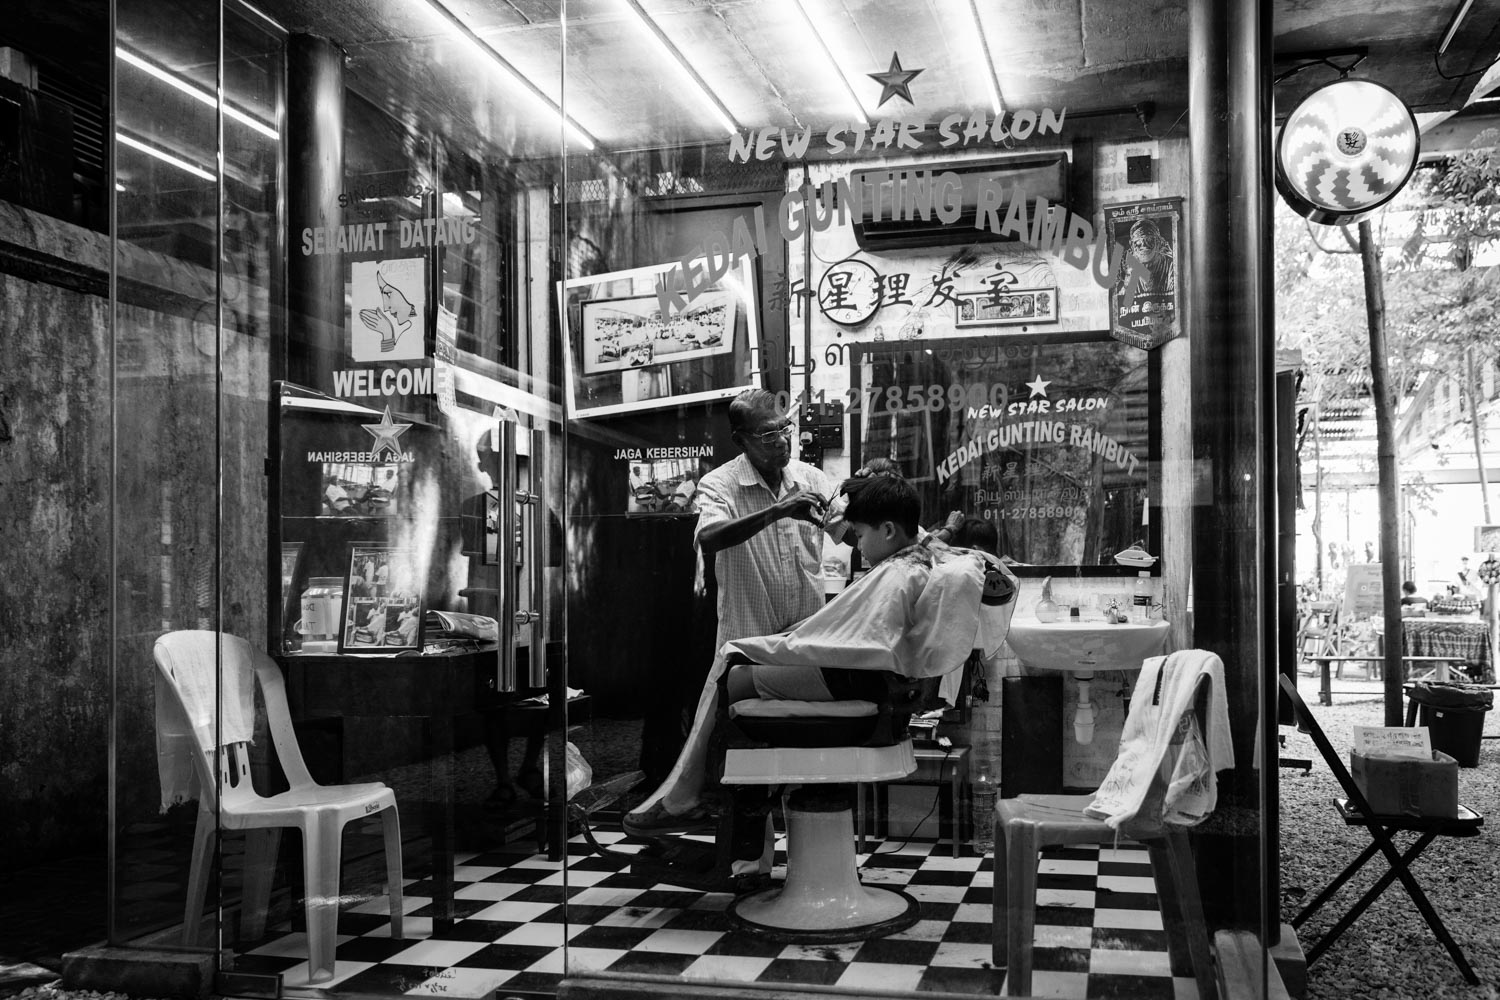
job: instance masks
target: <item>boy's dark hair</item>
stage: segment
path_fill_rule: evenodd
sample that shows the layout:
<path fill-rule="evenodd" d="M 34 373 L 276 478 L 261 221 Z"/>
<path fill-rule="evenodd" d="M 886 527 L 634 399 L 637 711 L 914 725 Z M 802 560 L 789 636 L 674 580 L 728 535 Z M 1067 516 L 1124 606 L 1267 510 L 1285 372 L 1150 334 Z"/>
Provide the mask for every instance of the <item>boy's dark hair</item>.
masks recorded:
<path fill-rule="evenodd" d="M 1403 592 L 1409 595 L 1415 594 L 1417 590 L 1416 584 L 1412 581 L 1408 580 L 1403 582 L 1402 587 Z"/>
<path fill-rule="evenodd" d="M 992 555 L 998 556 L 999 535 L 994 522 L 975 517 L 967 517 L 959 524 L 951 540 L 951 544 L 956 547 L 979 549 Z"/>
<path fill-rule="evenodd" d="M 844 516 L 846 520 L 874 526 L 886 521 L 892 521 L 910 536 L 916 537 L 921 511 L 920 498 L 915 488 L 903 478 L 886 475 L 879 475 L 845 482 L 843 489 L 850 497 Z"/>

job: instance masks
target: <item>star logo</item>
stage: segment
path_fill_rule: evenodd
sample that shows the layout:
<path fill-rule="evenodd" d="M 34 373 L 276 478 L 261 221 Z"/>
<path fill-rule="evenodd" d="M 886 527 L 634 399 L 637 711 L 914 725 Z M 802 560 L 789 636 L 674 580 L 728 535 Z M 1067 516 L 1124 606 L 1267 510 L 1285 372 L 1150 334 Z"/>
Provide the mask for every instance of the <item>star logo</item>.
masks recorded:
<path fill-rule="evenodd" d="M 380 422 L 375 424 L 361 425 L 374 439 L 372 455 L 377 461 L 384 452 L 389 452 L 398 460 L 402 456 L 397 439 L 413 425 L 409 423 L 399 423 L 392 421 L 391 407 L 387 406 Z"/>
<path fill-rule="evenodd" d="M 877 107 L 883 104 L 893 96 L 899 96 L 910 104 L 914 104 L 910 89 L 910 81 L 925 70 L 921 69 L 906 70 L 901 67 L 898 54 L 893 53 L 889 69 L 882 73 L 871 73 L 867 75 L 882 85 L 882 91 Z"/>
<path fill-rule="evenodd" d="M 1031 391 L 1030 398 L 1034 398 L 1039 395 L 1045 398 L 1048 396 L 1047 389 L 1050 384 L 1051 380 L 1042 380 L 1039 374 L 1030 382 L 1024 383 Z"/>

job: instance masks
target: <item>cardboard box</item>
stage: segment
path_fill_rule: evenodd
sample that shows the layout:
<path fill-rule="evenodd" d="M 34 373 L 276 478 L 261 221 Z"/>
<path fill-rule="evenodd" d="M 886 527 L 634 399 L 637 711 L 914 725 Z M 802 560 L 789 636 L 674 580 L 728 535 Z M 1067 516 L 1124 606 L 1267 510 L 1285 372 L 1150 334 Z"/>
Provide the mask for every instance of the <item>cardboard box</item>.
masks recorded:
<path fill-rule="evenodd" d="M 1456 818 L 1458 805 L 1458 764 L 1454 758 L 1440 751 L 1433 751 L 1431 760 L 1380 754 L 1366 755 L 1353 750 L 1351 770 L 1354 780 L 1376 814 Z"/>

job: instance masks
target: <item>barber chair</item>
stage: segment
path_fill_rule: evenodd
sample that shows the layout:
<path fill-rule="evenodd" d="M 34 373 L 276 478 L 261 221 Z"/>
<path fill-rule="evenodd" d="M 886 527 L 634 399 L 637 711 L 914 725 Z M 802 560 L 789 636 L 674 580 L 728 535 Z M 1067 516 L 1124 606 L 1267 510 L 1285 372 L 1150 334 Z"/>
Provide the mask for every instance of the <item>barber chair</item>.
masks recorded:
<path fill-rule="evenodd" d="M 793 943 L 835 943 L 891 934 L 915 923 L 919 915 L 918 901 L 900 890 L 860 884 L 857 871 L 853 814 L 856 784 L 902 779 L 917 769 L 907 725 L 912 714 L 936 706 L 937 678 L 915 681 L 886 672 L 887 694 L 883 702 L 857 701 L 813 702 L 753 699 L 730 703 L 722 689 L 716 739 L 722 752 L 720 780 L 733 802 L 731 852 L 741 860 L 760 856 L 766 820 L 775 789 L 784 789 L 783 810 L 787 831 L 788 871 L 783 884 L 740 895 L 729 907 L 731 922 L 744 929 Z"/>

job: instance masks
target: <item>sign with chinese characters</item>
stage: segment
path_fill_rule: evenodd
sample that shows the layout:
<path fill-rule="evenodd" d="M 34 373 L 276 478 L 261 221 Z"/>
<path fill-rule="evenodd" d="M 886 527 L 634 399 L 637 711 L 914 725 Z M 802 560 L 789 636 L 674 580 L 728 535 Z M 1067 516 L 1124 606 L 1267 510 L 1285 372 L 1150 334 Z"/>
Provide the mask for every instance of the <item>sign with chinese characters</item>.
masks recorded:
<path fill-rule="evenodd" d="M 1120 573 L 1114 554 L 1134 544 L 1158 551 L 1157 522 L 1149 510 L 1158 489 L 1159 367 L 1154 358 L 1097 332 L 907 343 L 860 343 L 853 350 L 855 466 L 877 456 L 892 458 L 920 491 L 926 519 L 937 520 L 952 510 L 995 523 L 1001 552 L 1023 574 L 1086 566 L 1093 572 Z"/>

